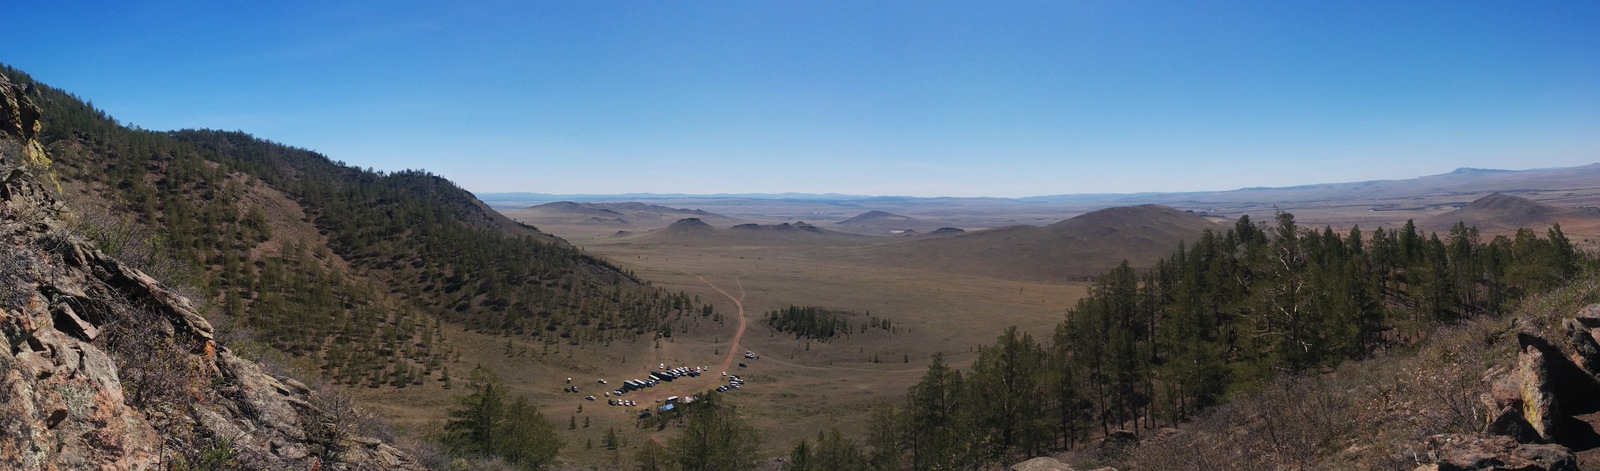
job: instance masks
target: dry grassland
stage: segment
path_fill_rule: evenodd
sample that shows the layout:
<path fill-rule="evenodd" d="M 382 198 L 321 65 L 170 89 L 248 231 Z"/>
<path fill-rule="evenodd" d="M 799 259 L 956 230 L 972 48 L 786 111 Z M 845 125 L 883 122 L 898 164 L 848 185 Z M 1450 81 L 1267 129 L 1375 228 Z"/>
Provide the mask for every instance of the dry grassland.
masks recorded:
<path fill-rule="evenodd" d="M 607 469 L 614 455 L 600 446 L 607 428 L 616 427 L 625 444 L 618 457 L 625 462 L 645 439 L 668 440 L 677 427 L 639 429 L 636 411 L 658 405 L 668 396 L 685 396 L 726 384 L 718 370 L 730 352 L 730 341 L 738 324 L 735 304 L 710 285 L 742 299 L 749 326 L 736 351 L 748 368 L 733 366 L 728 373 L 741 375 L 748 384 L 726 395 L 761 431 L 765 452 L 776 457 L 798 441 L 834 426 L 849 434 L 863 431 L 872 406 L 901 399 L 907 387 L 919 378 L 932 354 L 942 351 L 960 368 L 973 360 L 976 346 L 990 342 L 1007 326 L 1016 325 L 1038 337 L 1048 337 L 1067 309 L 1087 293 L 1085 284 L 1047 284 L 869 266 L 836 258 L 836 251 L 826 246 L 704 247 L 640 246 L 615 237 L 562 233 L 559 228 L 547 229 L 667 290 L 688 292 L 714 304 L 724 321 L 698 320 L 663 341 L 616 342 L 610 345 L 554 346 L 547 354 L 543 345 L 512 341 L 513 355 L 506 355 L 508 338 L 471 332 L 447 325 L 446 336 L 461 350 L 461 361 L 450 366 L 457 389 L 445 390 L 437 383 L 400 390 L 356 390 L 410 435 L 423 433 L 442 422 L 455 394 L 461 394 L 467 372 L 478 363 L 497 372 L 516 394 L 526 395 L 540 405 L 568 443 L 560 455 L 579 468 Z M 808 342 L 771 331 L 762 320 L 766 311 L 794 304 L 852 311 L 890 319 L 895 332 L 853 330 L 852 334 L 825 342 Z M 662 363 L 672 366 L 708 366 L 714 371 L 696 378 L 684 378 L 623 396 L 640 404 L 635 408 L 608 406 L 602 391 L 616 390 L 624 379 L 641 379 Z M 582 391 L 577 394 L 563 392 L 568 376 Z M 743 350 L 756 351 L 759 359 L 744 360 Z M 569 420 L 579 427 L 568 431 Z"/>

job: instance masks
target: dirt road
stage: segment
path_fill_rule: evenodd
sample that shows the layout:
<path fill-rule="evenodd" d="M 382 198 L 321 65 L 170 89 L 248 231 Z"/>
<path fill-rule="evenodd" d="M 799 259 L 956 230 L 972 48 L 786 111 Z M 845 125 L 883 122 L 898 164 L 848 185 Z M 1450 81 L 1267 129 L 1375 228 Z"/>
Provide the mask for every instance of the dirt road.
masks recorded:
<path fill-rule="evenodd" d="M 747 324 L 743 303 L 745 293 L 740 280 L 736 277 L 735 281 L 741 295 L 736 298 L 698 274 L 694 276 L 714 290 L 720 293 L 734 303 L 737 309 L 738 327 L 730 342 L 727 356 L 718 373 L 728 371 L 734 362 L 739 349 L 741 339 L 746 330 Z"/>

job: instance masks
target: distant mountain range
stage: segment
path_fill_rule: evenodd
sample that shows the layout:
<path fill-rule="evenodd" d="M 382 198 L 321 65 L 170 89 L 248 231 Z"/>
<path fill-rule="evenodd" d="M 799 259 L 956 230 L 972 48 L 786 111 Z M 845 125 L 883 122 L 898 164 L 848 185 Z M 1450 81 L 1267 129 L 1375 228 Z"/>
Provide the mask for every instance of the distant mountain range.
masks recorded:
<path fill-rule="evenodd" d="M 1446 173 L 1406 179 L 1314 184 L 1280 187 L 1249 187 L 1232 190 L 1191 192 L 1071 193 L 1025 197 L 928 197 L 859 195 L 832 193 L 742 193 L 734 194 L 638 193 L 616 194 L 553 194 L 522 192 L 510 193 L 476 193 L 477 198 L 498 209 L 520 208 L 555 201 L 604 202 L 660 200 L 733 200 L 737 199 L 864 203 L 967 201 L 998 201 L 1047 204 L 1093 204 L 1116 205 L 1153 203 L 1168 204 L 1193 202 L 1237 203 L 1241 202 L 1322 200 L 1326 199 L 1385 198 L 1446 193 L 1461 194 L 1582 188 L 1600 188 L 1600 163 L 1576 167 L 1517 170 L 1473 168 L 1462 167 Z"/>

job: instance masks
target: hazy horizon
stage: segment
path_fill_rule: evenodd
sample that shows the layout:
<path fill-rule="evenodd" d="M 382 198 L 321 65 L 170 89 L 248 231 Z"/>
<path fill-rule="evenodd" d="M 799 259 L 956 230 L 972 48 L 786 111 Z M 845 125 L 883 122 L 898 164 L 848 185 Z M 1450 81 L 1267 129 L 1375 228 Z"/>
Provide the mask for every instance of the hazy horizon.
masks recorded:
<path fill-rule="evenodd" d="M 548 202 L 556 202 L 563 198 L 601 198 L 609 200 L 629 197 L 666 199 L 677 198 L 732 198 L 745 197 L 762 198 L 792 196 L 818 199 L 837 198 L 917 198 L 921 199 L 962 198 L 1024 199 L 1058 197 L 1110 197 L 1155 194 L 1222 193 L 1245 190 L 1294 188 L 1300 186 L 1332 185 L 1381 181 L 1395 181 L 1446 175 L 1463 170 L 1477 170 L 1495 172 L 1520 172 L 1584 167 L 1592 165 L 1600 165 L 1600 161 L 1566 167 L 1498 168 L 1459 167 L 1437 173 L 1390 179 L 1354 181 L 1332 181 L 1311 183 L 1300 185 L 1276 185 L 1182 191 L 1155 191 L 1040 194 L 1036 195 L 1004 196 L 977 195 L 971 196 L 929 195 L 924 196 L 885 194 L 822 193 L 799 191 L 738 193 L 665 193 L 643 192 L 608 193 L 554 193 L 531 191 L 473 191 L 477 196 L 496 195 L 495 201 L 514 201 L 508 198 L 515 195 L 547 197 Z"/>
<path fill-rule="evenodd" d="M 1389 3 L 1173 5 L 1102 3 L 716 3 L 690 6 L 610 3 L 516 3 L 461 6 L 413 2 L 331 6 L 310 2 L 258 5 L 158 3 L 70 6 L 36 3 L 14 7 L 13 37 L 42 38 L 0 53 L 0 61 L 83 97 L 125 123 L 151 129 L 210 128 L 242 131 L 377 170 L 428 169 L 478 193 L 612 194 L 633 193 L 731 194 L 792 192 L 929 197 L 1020 197 L 1077 194 L 1213 191 L 1419 177 L 1459 168 L 1546 168 L 1584 165 L 1600 160 L 1600 22 L 1600 4 L 1574 1 L 1528 6 L 1502 3 L 1394 4 Z"/>

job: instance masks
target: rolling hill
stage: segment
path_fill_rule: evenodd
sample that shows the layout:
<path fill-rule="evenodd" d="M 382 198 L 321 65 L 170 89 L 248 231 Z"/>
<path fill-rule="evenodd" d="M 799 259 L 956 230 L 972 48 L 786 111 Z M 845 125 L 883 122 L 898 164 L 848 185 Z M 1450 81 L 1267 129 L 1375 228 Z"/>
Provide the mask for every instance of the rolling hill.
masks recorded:
<path fill-rule="evenodd" d="M 160 132 L 128 128 L 76 97 L 7 67 L 3 72 L 38 102 L 44 120 L 40 141 L 54 159 L 53 170 L 61 195 L 79 215 L 77 229 L 101 241 L 105 249 L 192 293 L 215 317 L 310 366 L 337 383 L 400 388 L 435 384 L 441 365 L 458 353 L 442 336 L 441 322 L 452 322 L 468 330 L 530 341 L 575 344 L 650 336 L 666 327 L 671 314 L 692 309 L 683 298 L 654 289 L 607 261 L 585 254 L 561 239 L 503 216 L 445 178 L 420 171 L 380 173 L 344 165 L 317 153 L 234 132 L 195 130 Z"/>
<path fill-rule="evenodd" d="M 1600 224 L 1600 213 L 1592 209 L 1560 207 L 1548 205 L 1524 198 L 1497 193 L 1493 193 L 1452 211 L 1432 217 L 1420 222 L 1420 226 L 1431 230 L 1446 231 L 1456 223 L 1460 222 L 1489 233 L 1511 232 L 1518 228 L 1527 228 L 1539 230 L 1558 223 L 1566 227 L 1585 227 Z"/>
<path fill-rule="evenodd" d="M 1179 242 L 1196 239 L 1204 230 L 1218 227 L 1214 223 L 1193 214 L 1163 206 L 1145 205 L 1110 208 L 1083 214 L 1045 227 L 1012 226 L 864 248 L 860 250 L 861 260 L 873 263 L 931 270 L 972 273 L 1008 279 L 1039 281 L 1063 280 L 1097 275 L 1127 259 L 1134 267 L 1148 267 L 1161 257 L 1169 255 Z"/>
<path fill-rule="evenodd" d="M 159 252 L 163 239 L 87 218 L 62 199 L 84 185 L 76 179 L 63 183 L 71 169 L 60 162 L 84 156 L 61 146 L 60 136 L 49 132 L 52 108 L 35 106 L 38 101 L 61 99 L 32 81 L 13 85 L 13 69 L 0 74 L 0 173 L 0 204 L 5 214 L 0 236 L 0 322 L 9 344 L 0 354 L 7 375 L 0 398 L 0 469 L 309 469 L 427 469 L 411 455 L 361 431 L 344 417 L 356 417 L 348 403 L 328 401 L 333 388 L 316 388 L 276 375 L 230 333 L 209 322 L 203 314 L 235 323 L 238 319 L 218 315 L 202 290 L 166 284 L 150 275 L 182 280 L 182 273 L 161 261 L 177 258 Z M 263 244 L 264 223 L 258 215 L 202 211 L 212 237 L 192 239 L 226 248 Z M 413 361 L 438 358 L 434 349 L 420 348 L 411 353 L 389 352 L 390 363 L 371 363 L 369 371 L 414 371 Z M 224 175 L 207 188 L 215 201 L 245 193 Z M 369 334 L 368 327 L 333 328 L 323 323 L 298 327 L 308 336 L 318 333 Z M 395 341 L 435 341 L 433 333 L 394 329 Z M 342 285 L 319 286 L 324 295 L 343 294 Z M 188 242 L 196 235 L 178 231 L 171 243 Z M 297 276 L 280 273 L 262 276 L 267 283 Z M 364 310 L 370 300 L 351 300 L 350 311 Z M 282 257 L 265 257 L 263 271 L 271 270 Z M 394 320 L 413 321 L 407 312 L 393 312 Z M 201 169 L 172 169 L 176 178 Z M 345 316 L 332 310 L 322 312 L 327 319 Z M 198 210 L 221 208 L 195 203 Z M 301 310 L 323 307 L 308 303 Z"/>
<path fill-rule="evenodd" d="M 746 222 L 741 220 L 701 210 L 683 209 L 637 202 L 617 202 L 583 203 L 567 201 L 558 201 L 505 212 L 504 215 L 517 221 L 537 226 L 595 226 L 633 231 L 661 228 L 681 219 L 694 218 L 718 225 L 731 225 Z"/>
<path fill-rule="evenodd" d="M 942 228 L 953 226 L 951 223 L 925 220 L 878 210 L 872 210 L 832 224 L 839 230 L 868 235 L 890 236 L 895 235 L 909 235 L 932 232 Z"/>
<path fill-rule="evenodd" d="M 626 236 L 631 242 L 686 247 L 717 246 L 850 246 L 870 244 L 882 240 L 878 238 L 830 230 L 803 222 L 771 224 L 745 223 L 726 228 L 715 227 L 698 218 L 687 218 L 675 222 L 667 227 L 644 233 Z"/>

